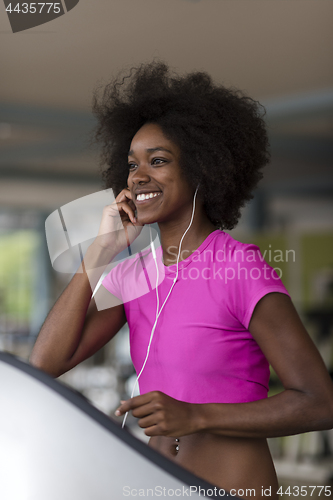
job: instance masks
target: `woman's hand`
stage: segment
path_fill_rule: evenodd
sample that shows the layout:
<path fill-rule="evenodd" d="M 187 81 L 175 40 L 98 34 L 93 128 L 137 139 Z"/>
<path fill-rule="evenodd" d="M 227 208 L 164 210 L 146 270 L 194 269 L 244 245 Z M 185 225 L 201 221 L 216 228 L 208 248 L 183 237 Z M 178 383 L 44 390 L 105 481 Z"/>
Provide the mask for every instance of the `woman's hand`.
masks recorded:
<path fill-rule="evenodd" d="M 178 437 L 194 433 L 201 430 L 197 412 L 194 410 L 201 405 L 187 403 L 174 399 L 159 391 L 153 391 L 148 393 L 132 398 L 122 403 L 116 411 L 116 416 L 120 416 L 131 410 L 133 415 L 139 419 L 138 424 L 141 428 L 144 428 L 146 436 L 163 436 Z"/>
<path fill-rule="evenodd" d="M 143 226 L 138 223 L 135 217 L 135 207 L 130 190 L 126 188 L 119 193 L 114 202 L 103 209 L 103 213 L 98 235 L 95 241 L 101 248 L 112 248 L 116 254 L 119 253 L 130 245 L 140 233 Z"/>

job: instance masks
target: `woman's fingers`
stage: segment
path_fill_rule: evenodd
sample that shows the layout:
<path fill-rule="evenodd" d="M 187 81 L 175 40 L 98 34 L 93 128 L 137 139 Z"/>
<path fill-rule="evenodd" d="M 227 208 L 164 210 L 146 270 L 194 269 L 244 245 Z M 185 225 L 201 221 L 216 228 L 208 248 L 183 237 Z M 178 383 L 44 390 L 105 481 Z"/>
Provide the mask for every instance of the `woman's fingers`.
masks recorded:
<path fill-rule="evenodd" d="M 116 415 L 119 416 L 131 410 L 137 409 L 141 407 L 145 406 L 151 402 L 151 397 L 149 395 L 153 393 L 146 393 L 146 394 L 138 396 L 136 396 L 125 401 L 121 401 L 121 405 L 119 406 L 115 412 Z"/>
<path fill-rule="evenodd" d="M 122 201 L 114 202 L 110 205 L 104 207 L 103 212 L 103 216 L 101 226 L 104 230 L 104 232 L 108 232 L 109 228 L 112 232 L 112 230 L 117 229 L 117 223 L 119 215 L 123 223 L 127 221 L 133 223 L 131 224 L 136 224 L 135 211 L 135 206 L 131 200 L 128 201 Z"/>
<path fill-rule="evenodd" d="M 122 211 L 126 213 L 133 224 L 136 222 L 135 213 L 136 208 L 134 203 L 132 199 L 132 195 L 129 189 L 126 188 L 121 191 L 118 195 L 115 200 L 115 202 L 117 205 L 120 214 Z"/>
<path fill-rule="evenodd" d="M 138 420 L 138 426 L 145 430 L 146 435 L 150 435 L 146 433 L 148 429 L 153 429 L 157 431 L 156 435 L 163 435 L 164 433 L 161 428 L 158 421 L 157 420 L 156 415 L 151 415 L 149 416 Z"/>
<path fill-rule="evenodd" d="M 170 414 L 174 416 L 176 412 L 174 406 L 177 402 L 160 391 L 153 391 L 143 395 L 137 396 L 122 403 L 115 413 L 118 417 L 128 411 L 132 411 L 133 416 L 139 419 L 138 423 L 140 427 L 145 429 L 154 427 L 154 431 L 159 433 L 161 436 L 167 434 L 170 429 L 168 422 L 170 419 Z"/>
<path fill-rule="evenodd" d="M 201 429 L 201 419 L 198 410 L 199 405 L 194 405 L 177 400 L 159 391 L 153 391 L 143 395 L 137 396 L 126 401 L 121 404 L 115 413 L 118 417 L 128 411 L 132 411 L 133 416 L 139 419 L 139 426 L 145 429 L 145 434 L 149 436 L 155 435 L 172 436 L 181 436 L 197 432 Z"/>
<path fill-rule="evenodd" d="M 123 189 L 118 195 L 114 201 L 103 209 L 103 214 L 98 233 L 98 245 L 104 247 L 112 247 L 117 254 L 131 244 L 141 232 L 142 225 L 138 224 L 135 214 L 136 207 L 132 199 L 132 195 L 129 189 Z"/>
<path fill-rule="evenodd" d="M 125 197 L 132 199 L 132 195 L 130 190 L 128 189 L 130 188 L 124 188 L 117 196 L 115 199 L 115 201 L 120 201 Z"/>
<path fill-rule="evenodd" d="M 123 202 L 117 202 L 117 206 L 120 216 L 122 216 L 122 213 L 120 212 L 124 212 L 127 215 L 129 220 L 134 224 L 136 223 L 135 212 L 130 206 L 129 203 Z"/>
<path fill-rule="evenodd" d="M 130 201 L 134 205 L 132 197 L 132 195 L 129 189 L 125 188 L 127 189 L 124 189 L 119 193 L 115 199 L 115 201 L 116 203 L 123 202 L 129 203 Z"/>
<path fill-rule="evenodd" d="M 138 425 L 142 428 L 148 431 L 148 427 L 158 433 L 163 433 L 159 425 L 160 421 L 163 425 L 163 414 L 158 410 L 162 410 L 161 409 L 160 405 L 155 403 L 154 398 L 150 398 L 149 395 L 154 393 L 147 393 L 147 394 L 133 398 L 127 401 L 121 401 L 121 405 L 115 413 L 118 416 L 122 415 L 131 410 L 134 417 L 138 418 Z M 149 434 L 145 431 L 147 435 L 151 435 Z"/>

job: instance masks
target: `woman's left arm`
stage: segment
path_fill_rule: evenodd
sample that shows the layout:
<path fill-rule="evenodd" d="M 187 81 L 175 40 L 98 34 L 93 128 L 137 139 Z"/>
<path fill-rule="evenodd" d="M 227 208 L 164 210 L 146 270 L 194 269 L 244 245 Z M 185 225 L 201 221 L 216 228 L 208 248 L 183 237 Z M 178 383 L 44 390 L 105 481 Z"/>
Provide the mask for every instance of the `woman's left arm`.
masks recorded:
<path fill-rule="evenodd" d="M 265 295 L 256 306 L 249 325 L 249 330 L 280 379 L 284 387 L 284 391 L 267 399 L 246 403 L 231 403 L 193 404 L 181 402 L 157 391 L 138 396 L 127 401 L 118 408 L 119 416 L 130 409 L 139 420 L 139 424 L 148 436 L 162 435 L 171 436 L 180 436 L 202 431 L 226 436 L 262 438 L 283 436 L 317 430 L 329 429 L 333 427 L 333 384 L 321 357 L 305 329 L 288 295 L 276 292 Z"/>
<path fill-rule="evenodd" d="M 217 405 L 203 405 L 202 410 L 204 425 L 206 430 L 214 433 L 232 436 L 253 437 L 274 437 L 288 435 L 317 430 L 329 429 L 333 427 L 333 385 L 327 370 L 319 353 L 304 327 L 293 304 L 287 295 L 280 293 L 270 293 L 263 297 L 257 304 L 250 321 L 249 330 L 278 376 L 284 387 L 284 391 L 276 395 L 266 399 L 244 404 Z"/>

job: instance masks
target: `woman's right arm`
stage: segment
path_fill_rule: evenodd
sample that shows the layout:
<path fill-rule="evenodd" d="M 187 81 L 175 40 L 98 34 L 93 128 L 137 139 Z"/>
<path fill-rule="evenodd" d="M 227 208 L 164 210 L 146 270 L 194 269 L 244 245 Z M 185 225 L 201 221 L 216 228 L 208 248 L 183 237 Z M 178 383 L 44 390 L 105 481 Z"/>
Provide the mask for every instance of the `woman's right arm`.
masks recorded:
<path fill-rule="evenodd" d="M 99 305 L 103 301 L 105 309 L 101 310 L 97 309 L 95 301 L 92 297 L 92 293 L 108 263 L 112 261 L 117 254 L 137 237 L 141 230 L 134 218 L 134 206 L 130 199 L 130 194 L 128 190 L 123 190 L 117 197 L 115 203 L 104 209 L 99 234 L 95 241 L 88 249 L 81 267 L 57 301 L 51 310 L 40 332 L 30 357 L 30 363 L 55 377 L 59 376 L 94 354 L 112 338 L 126 322 L 123 304 L 102 286 L 98 290 L 96 294 L 96 301 Z M 121 229 L 115 229 L 115 221 L 121 214 Z"/>
<path fill-rule="evenodd" d="M 125 324 L 126 320 L 123 305 L 102 286 L 101 286 L 96 295 L 100 296 L 97 300 L 109 300 L 109 308 L 98 311 L 94 299 L 91 299 L 93 287 L 92 276 L 92 270 L 88 271 L 75 273 L 75 275 L 51 310 L 40 332 L 30 357 L 30 363 L 55 377 L 59 376 L 72 368 L 85 359 L 91 356 L 107 343 L 119 330 Z M 89 247 L 88 252 L 95 250 Z M 96 274 L 95 281 L 99 279 Z"/>

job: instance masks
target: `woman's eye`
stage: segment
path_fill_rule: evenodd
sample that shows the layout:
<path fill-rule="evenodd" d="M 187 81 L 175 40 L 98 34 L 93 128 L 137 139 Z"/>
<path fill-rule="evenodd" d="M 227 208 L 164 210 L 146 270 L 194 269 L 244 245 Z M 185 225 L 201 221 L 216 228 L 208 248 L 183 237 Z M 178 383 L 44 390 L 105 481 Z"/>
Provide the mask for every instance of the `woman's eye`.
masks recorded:
<path fill-rule="evenodd" d="M 165 163 L 165 160 L 158 158 L 154 158 L 152 161 L 153 166 L 155 164 L 157 165 Z"/>
<path fill-rule="evenodd" d="M 165 159 L 158 158 L 154 158 L 151 160 L 151 164 L 154 165 L 161 165 L 167 162 L 166 161 Z M 129 171 L 132 171 L 137 168 L 137 164 L 133 163 L 128 163 L 128 167 Z"/>

